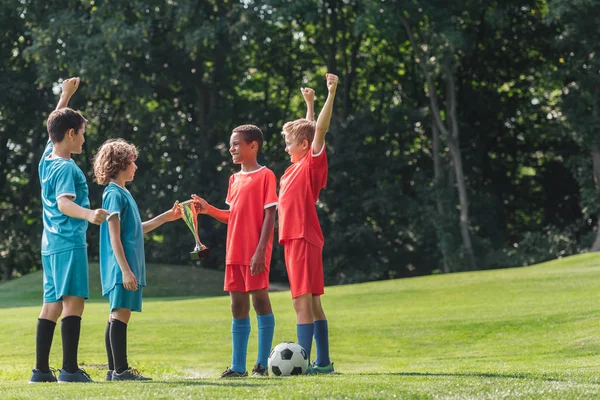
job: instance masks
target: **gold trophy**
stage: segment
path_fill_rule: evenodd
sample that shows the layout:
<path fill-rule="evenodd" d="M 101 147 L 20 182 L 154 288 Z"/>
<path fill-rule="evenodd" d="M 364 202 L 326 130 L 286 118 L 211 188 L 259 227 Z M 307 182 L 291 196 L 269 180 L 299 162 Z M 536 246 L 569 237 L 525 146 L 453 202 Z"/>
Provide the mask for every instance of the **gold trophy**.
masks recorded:
<path fill-rule="evenodd" d="M 210 249 L 201 243 L 198 233 L 197 213 L 194 205 L 193 200 L 188 200 L 178 204 L 180 208 L 182 214 L 182 218 L 186 224 L 192 232 L 196 243 L 194 250 L 190 254 L 191 259 L 195 260 L 206 257 L 210 256 Z"/>

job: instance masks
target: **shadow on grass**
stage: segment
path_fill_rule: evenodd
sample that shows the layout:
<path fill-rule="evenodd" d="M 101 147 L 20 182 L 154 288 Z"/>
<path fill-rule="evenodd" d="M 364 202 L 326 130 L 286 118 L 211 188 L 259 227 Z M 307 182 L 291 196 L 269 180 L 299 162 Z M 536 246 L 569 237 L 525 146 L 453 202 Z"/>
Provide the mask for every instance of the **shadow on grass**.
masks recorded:
<path fill-rule="evenodd" d="M 150 385 L 159 384 L 162 386 L 172 387 L 189 386 L 202 386 L 225 387 L 251 387 L 265 386 L 265 383 L 256 382 L 256 380 L 251 382 L 246 380 L 227 380 L 215 382 L 214 380 L 206 379 L 178 379 L 176 380 L 157 380 L 141 382 L 134 382 L 143 385 Z M 118 384 L 117 382 L 99 382 L 106 385 L 113 385 Z"/>
<path fill-rule="evenodd" d="M 358 373 L 355 375 L 364 376 L 394 376 L 417 377 L 462 377 L 487 378 L 510 379 L 535 380 L 553 382 L 566 382 L 570 380 L 554 378 L 556 377 L 547 377 L 534 374 L 523 373 L 519 374 L 484 373 L 458 373 L 412 372 L 378 373 Z"/>

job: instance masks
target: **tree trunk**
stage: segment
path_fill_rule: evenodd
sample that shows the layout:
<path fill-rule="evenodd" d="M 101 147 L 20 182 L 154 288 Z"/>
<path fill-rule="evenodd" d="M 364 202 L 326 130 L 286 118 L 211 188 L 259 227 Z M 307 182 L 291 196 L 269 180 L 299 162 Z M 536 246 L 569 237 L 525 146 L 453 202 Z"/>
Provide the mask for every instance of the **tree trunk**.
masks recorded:
<path fill-rule="evenodd" d="M 469 268 L 473 270 L 477 269 L 470 234 L 470 225 L 468 203 L 468 198 L 462 164 L 462 158 L 459 145 L 459 133 L 456 110 L 456 90 L 454 86 L 454 74 L 450 68 L 446 68 L 447 81 L 448 87 L 448 110 L 447 115 L 452 127 L 452 134 L 441 119 L 440 108 L 433 78 L 425 63 L 426 55 L 420 53 L 420 48 L 417 44 L 415 38 L 409 25 L 405 18 L 400 17 L 400 22 L 404 27 L 414 52 L 417 61 L 421 67 L 428 87 L 428 95 L 433 116 L 441 135 L 447 139 L 449 144 L 451 157 L 454 165 L 459 194 L 460 216 L 460 226 L 461 234 Z"/>
<path fill-rule="evenodd" d="M 440 150 L 440 142 L 439 131 L 436 125 L 433 123 L 432 128 L 433 156 L 434 172 L 434 183 L 437 212 L 441 218 L 444 214 L 444 209 L 442 200 L 439 191 L 441 190 L 443 182 L 443 177 Z M 446 246 L 444 246 L 442 235 L 438 235 L 438 240 L 440 243 L 440 249 L 442 253 L 443 261 L 443 269 L 445 273 L 450 273 L 451 271 L 446 252 L 447 252 Z M 441 232 L 443 235 L 443 227 L 442 227 Z"/>
<path fill-rule="evenodd" d="M 596 187 L 598 190 L 600 187 L 600 144 L 595 144 L 592 148 L 593 173 L 593 176 Z M 598 221 L 596 237 L 592 246 L 591 251 L 600 251 L 600 213 L 598 213 L 597 218 Z"/>
<path fill-rule="evenodd" d="M 470 230 L 469 202 L 462 162 L 462 156 L 459 143 L 459 129 L 457 120 L 456 105 L 456 88 L 454 82 L 454 75 L 450 67 L 446 67 L 447 79 L 447 87 L 449 108 L 448 116 L 451 124 L 452 134 L 448 141 L 451 155 L 454 161 L 455 170 L 459 196 L 460 212 L 460 225 L 464 248 L 468 263 L 471 270 L 476 270 L 477 266 L 472 245 Z"/>
<path fill-rule="evenodd" d="M 2 281 L 5 282 L 9 281 L 10 280 L 12 276 L 13 268 L 10 264 L 6 264 L 3 268 L 3 276 Z"/>

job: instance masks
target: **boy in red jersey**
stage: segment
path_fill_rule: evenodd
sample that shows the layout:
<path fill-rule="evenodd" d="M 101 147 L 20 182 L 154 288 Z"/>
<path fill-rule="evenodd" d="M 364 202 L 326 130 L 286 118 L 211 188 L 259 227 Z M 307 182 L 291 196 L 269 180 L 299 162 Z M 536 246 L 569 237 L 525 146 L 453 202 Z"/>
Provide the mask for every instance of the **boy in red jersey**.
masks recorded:
<path fill-rule="evenodd" d="M 315 207 L 321 189 L 326 185 L 328 168 L 324 137 L 329 127 L 338 80 L 336 75 L 326 74 L 328 97 L 315 124 L 314 119 L 314 90 L 307 88 L 301 89 L 307 105 L 307 118 L 289 122 L 284 125 L 282 134 L 285 139 L 286 146 L 285 151 L 290 155 L 292 164 L 285 172 L 280 181 L 279 226 L 279 241 L 284 247 L 284 256 L 289 279 L 294 308 L 297 316 L 297 334 L 298 342 L 307 352 L 310 358 L 313 334 L 316 342 L 317 358 L 307 373 L 334 373 L 333 364 L 329 358 L 328 327 L 327 320 L 321 304 L 320 297 L 324 292 L 324 278 L 322 256 L 324 239 Z"/>
<path fill-rule="evenodd" d="M 232 316 L 232 365 L 221 374 L 221 378 L 243 377 L 248 375 L 246 368 L 246 357 L 250 326 L 250 292 L 258 322 L 258 358 L 252 372 L 252 376 L 267 376 L 267 361 L 271 349 L 275 324 L 268 293 L 270 264 L 273 238 L 275 213 L 278 201 L 276 191 L 276 178 L 272 170 L 258 164 L 257 155 L 263 143 L 262 131 L 254 125 L 243 125 L 234 129 L 230 139 L 230 153 L 235 164 L 241 164 L 241 171 L 230 177 L 226 200 L 229 210 L 221 210 L 214 207 L 198 196 L 193 195 L 194 203 L 199 214 L 207 214 L 224 223 L 228 224 L 226 248 L 226 269 L 224 290 L 230 292 Z"/>

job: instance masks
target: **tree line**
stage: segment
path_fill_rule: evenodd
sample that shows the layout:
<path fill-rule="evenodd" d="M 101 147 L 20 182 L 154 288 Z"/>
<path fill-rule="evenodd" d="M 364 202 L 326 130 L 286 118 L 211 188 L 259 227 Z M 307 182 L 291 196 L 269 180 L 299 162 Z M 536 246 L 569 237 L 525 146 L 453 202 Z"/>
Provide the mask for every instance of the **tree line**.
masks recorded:
<path fill-rule="evenodd" d="M 91 182 L 91 161 L 99 145 L 109 138 L 122 137 L 140 147 L 139 170 L 130 188 L 143 216 L 152 216 L 196 192 L 212 203 L 224 205 L 228 176 L 235 171 L 227 150 L 231 128 L 248 122 L 260 126 L 266 137 L 261 161 L 281 176 L 289 162 L 280 133 L 284 122 L 304 116 L 300 87 L 313 87 L 317 93 L 317 110 L 325 99 L 324 74 L 329 71 L 341 76 L 328 143 L 330 168 L 328 184 L 317 205 L 326 240 L 324 261 L 327 284 L 344 283 L 458 271 L 520 266 L 590 250 L 600 250 L 598 191 L 600 172 L 600 65 L 598 61 L 600 5 L 592 0 L 530 0 L 400 1 L 338 0 L 196 1 L 24 0 L 0 3 L 0 71 L 0 261 L 3 279 L 40 269 L 41 211 L 37 164 L 47 138 L 45 120 L 55 104 L 59 79 L 79 75 L 83 83 L 71 104 L 89 119 L 84 153 L 74 159 L 89 176 L 91 206 L 100 206 L 103 188 Z M 194 241 L 184 224 L 174 223 L 151 234 L 145 242 L 150 262 L 185 264 Z M 213 251 L 203 267 L 223 268 L 225 227 L 200 215 L 200 237 Z M 281 249 L 275 246 L 271 278 L 286 279 Z M 88 232 L 90 259 L 98 256 L 98 232 L 92 226 Z"/>

